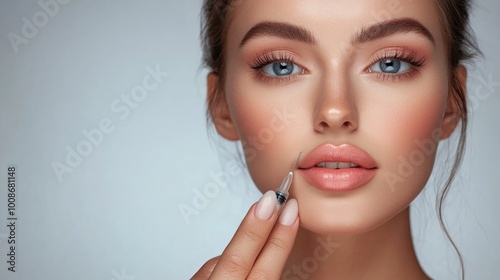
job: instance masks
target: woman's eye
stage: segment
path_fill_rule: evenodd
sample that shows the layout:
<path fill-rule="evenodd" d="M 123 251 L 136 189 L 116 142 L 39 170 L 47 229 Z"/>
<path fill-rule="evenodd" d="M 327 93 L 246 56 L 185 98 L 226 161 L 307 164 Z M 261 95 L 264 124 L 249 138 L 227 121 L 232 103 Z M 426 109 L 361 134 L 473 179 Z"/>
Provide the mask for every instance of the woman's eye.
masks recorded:
<path fill-rule="evenodd" d="M 370 71 L 375 72 L 380 72 L 388 74 L 395 74 L 405 72 L 411 69 L 411 67 L 409 63 L 400 60 L 394 59 L 385 59 L 378 62 L 377 62 L 370 67 Z"/>
<path fill-rule="evenodd" d="M 302 73 L 303 69 L 297 65 L 291 62 L 287 61 L 280 61 L 278 62 L 274 62 L 267 65 L 262 68 L 263 71 L 267 74 L 271 76 L 287 76 Z"/>

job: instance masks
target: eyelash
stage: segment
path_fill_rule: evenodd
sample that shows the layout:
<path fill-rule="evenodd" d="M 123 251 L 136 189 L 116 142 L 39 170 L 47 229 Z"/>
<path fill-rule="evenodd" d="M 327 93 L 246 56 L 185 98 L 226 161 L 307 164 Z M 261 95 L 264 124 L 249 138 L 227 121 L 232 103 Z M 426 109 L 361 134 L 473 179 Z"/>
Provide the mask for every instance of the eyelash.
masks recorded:
<path fill-rule="evenodd" d="M 279 77 L 277 76 L 272 76 L 262 73 L 262 68 L 270 64 L 278 62 L 286 62 L 296 64 L 293 54 L 286 52 L 281 52 L 277 53 L 273 52 L 268 52 L 261 56 L 257 56 L 249 66 L 253 71 L 254 76 L 261 81 L 268 83 L 287 83 L 295 79 L 297 75 L 291 75 Z M 298 66 L 304 69 L 303 73 L 307 71 L 302 66 Z"/>
<path fill-rule="evenodd" d="M 418 70 L 425 65 L 425 57 L 417 58 L 417 52 L 404 50 L 387 50 L 381 54 L 378 54 L 371 62 L 365 71 L 369 73 L 375 73 L 377 78 L 383 81 L 389 81 L 394 82 L 411 78 L 418 73 Z M 257 56 L 249 66 L 253 71 L 254 76 L 261 81 L 268 83 L 287 83 L 298 77 L 297 75 L 281 76 L 283 77 L 276 76 L 272 76 L 262 73 L 262 68 L 270 64 L 278 62 L 286 62 L 296 64 L 293 54 L 286 52 L 281 52 L 277 53 L 273 52 L 269 52 L 259 56 Z M 398 60 L 410 64 L 411 68 L 409 71 L 397 74 L 390 74 L 378 72 L 372 72 L 370 69 L 373 65 L 387 59 Z M 303 66 L 298 66 L 304 69 L 303 73 L 307 72 Z"/>
<path fill-rule="evenodd" d="M 404 49 L 402 50 L 387 50 L 381 54 L 378 54 L 372 61 L 365 71 L 369 73 L 375 73 L 377 78 L 381 79 L 383 81 L 397 82 L 398 81 L 412 78 L 416 74 L 417 74 L 419 69 L 425 65 L 425 57 L 423 56 L 417 60 L 417 54 L 415 51 L 411 51 Z M 410 64 L 411 69 L 405 72 L 397 74 L 389 74 L 378 72 L 373 72 L 369 69 L 375 64 L 388 59 L 394 60 L 398 60 Z"/>

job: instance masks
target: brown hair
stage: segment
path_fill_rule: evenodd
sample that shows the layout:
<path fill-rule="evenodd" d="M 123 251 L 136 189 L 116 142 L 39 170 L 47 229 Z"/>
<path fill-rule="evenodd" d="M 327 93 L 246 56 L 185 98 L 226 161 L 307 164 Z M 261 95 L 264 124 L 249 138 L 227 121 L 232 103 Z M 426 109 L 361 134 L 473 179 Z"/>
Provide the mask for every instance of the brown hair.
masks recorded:
<path fill-rule="evenodd" d="M 442 29 L 448 55 L 449 85 L 452 94 L 451 99 L 455 106 L 460 109 L 460 115 L 461 121 L 459 138 L 454 161 L 451 170 L 450 175 L 446 181 L 437 199 L 437 212 L 441 228 L 457 253 L 461 269 L 461 278 L 464 279 L 464 268 L 463 259 L 455 243 L 452 239 L 443 221 L 443 204 L 461 164 L 464 155 L 468 122 L 468 114 L 466 92 L 455 70 L 460 64 L 470 60 L 477 54 L 481 54 L 469 24 L 469 13 L 471 9 L 471 0 L 435 0 L 439 12 L 441 16 Z M 207 104 L 209 108 L 224 98 L 223 94 L 225 77 L 225 45 L 227 30 L 231 20 L 231 11 L 243 0 L 204 0 L 201 21 L 201 39 L 203 51 L 203 65 L 219 75 L 219 83 L 215 93 L 211 94 Z M 207 112 L 207 119 L 211 116 Z"/>
<path fill-rule="evenodd" d="M 209 95 L 212 97 L 208 99 L 208 108 L 212 107 L 214 103 L 222 99 L 223 87 L 225 83 L 225 45 L 227 33 L 227 29 L 230 23 L 231 17 L 230 11 L 236 7 L 243 0 L 204 0 L 201 19 L 201 35 L 200 33 L 203 53 L 203 65 L 219 75 L 218 87 L 216 93 Z M 210 116 L 207 109 L 207 120 Z"/>
<path fill-rule="evenodd" d="M 474 35 L 469 24 L 469 13 L 471 9 L 471 0 L 436 0 L 437 7 L 441 15 L 444 39 L 447 44 L 449 73 L 449 85 L 452 90 L 452 100 L 460 111 L 461 122 L 459 139 L 454 160 L 450 174 L 444 185 L 437 199 L 437 211 L 440 225 L 446 237 L 452 245 L 458 256 L 461 270 L 461 280 L 465 277 L 463 258 L 457 246 L 451 237 L 443 220 L 443 204 L 462 162 L 465 150 L 466 138 L 468 123 L 468 115 L 466 90 L 460 82 L 457 73 L 453 70 L 461 63 L 469 61 L 477 55 L 481 54 Z"/>

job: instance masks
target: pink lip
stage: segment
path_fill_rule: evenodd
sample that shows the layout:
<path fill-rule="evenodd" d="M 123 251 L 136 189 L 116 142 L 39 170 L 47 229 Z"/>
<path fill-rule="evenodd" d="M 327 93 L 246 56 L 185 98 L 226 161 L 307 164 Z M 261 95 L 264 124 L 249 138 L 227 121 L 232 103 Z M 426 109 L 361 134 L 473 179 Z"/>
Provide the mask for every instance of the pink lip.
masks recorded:
<path fill-rule="evenodd" d="M 307 181 L 312 185 L 321 190 L 330 191 L 348 191 L 353 190 L 362 186 L 369 182 L 375 175 L 377 171 L 377 167 L 375 161 L 369 154 L 355 146 L 347 144 L 343 144 L 338 146 L 331 144 L 324 144 L 316 148 L 308 154 L 300 161 L 298 169 Z M 355 168 L 336 169 L 316 167 L 317 164 L 323 162 L 349 162 L 360 166 Z"/>

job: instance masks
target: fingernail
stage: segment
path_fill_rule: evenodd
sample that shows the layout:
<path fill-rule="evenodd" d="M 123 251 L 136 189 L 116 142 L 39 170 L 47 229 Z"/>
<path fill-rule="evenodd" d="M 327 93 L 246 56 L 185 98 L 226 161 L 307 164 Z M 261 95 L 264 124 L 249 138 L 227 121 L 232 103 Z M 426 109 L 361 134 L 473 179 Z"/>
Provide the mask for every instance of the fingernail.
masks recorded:
<path fill-rule="evenodd" d="M 276 193 L 273 191 L 267 191 L 262 197 L 259 201 L 256 208 L 255 213 L 255 214 L 260 220 L 264 220 L 265 221 L 269 219 L 275 211 L 277 203 Z"/>
<path fill-rule="evenodd" d="M 287 202 L 286 203 L 284 208 L 280 215 L 279 219 L 279 223 L 286 226 L 290 226 L 290 225 L 294 224 L 298 216 L 298 205 L 296 199 L 292 199 Z"/>

